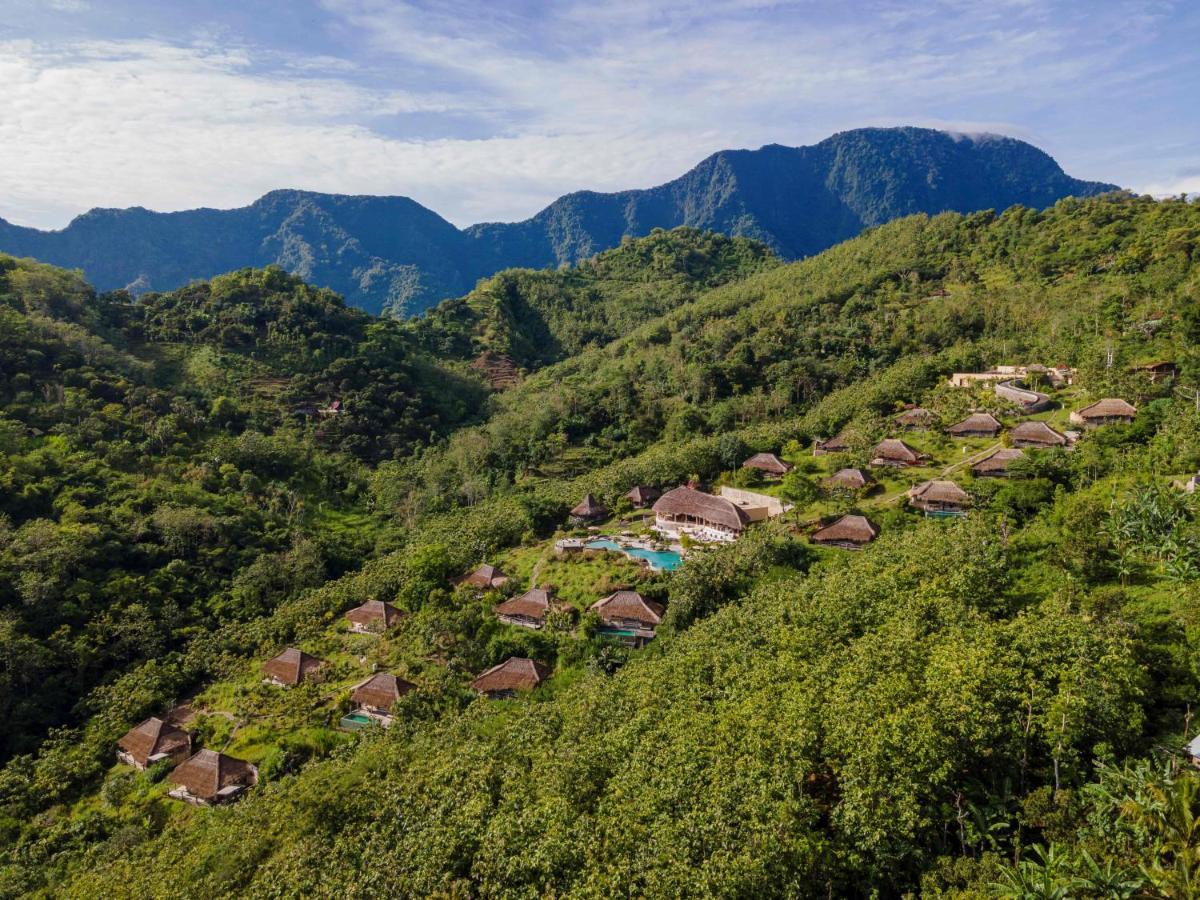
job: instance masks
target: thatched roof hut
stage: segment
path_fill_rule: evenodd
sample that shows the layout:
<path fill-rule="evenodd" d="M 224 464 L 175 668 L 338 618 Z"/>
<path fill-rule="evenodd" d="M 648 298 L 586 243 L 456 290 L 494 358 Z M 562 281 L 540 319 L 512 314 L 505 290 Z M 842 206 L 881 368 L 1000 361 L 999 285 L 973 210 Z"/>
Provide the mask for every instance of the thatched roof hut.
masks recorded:
<path fill-rule="evenodd" d="M 665 610 L 659 603 L 645 600 L 638 592 L 630 590 L 619 590 L 591 605 L 590 610 L 597 613 L 602 623 L 609 625 L 620 625 L 632 623 L 642 627 L 652 628 L 661 623 Z"/>
<path fill-rule="evenodd" d="M 377 600 L 370 600 L 347 612 L 345 618 L 350 622 L 352 630 L 359 632 L 382 632 L 396 624 L 407 614 L 403 611 L 389 603 Z"/>
<path fill-rule="evenodd" d="M 1024 451 L 1018 448 L 1001 448 L 978 462 L 974 463 L 971 467 L 974 474 L 981 477 L 1002 477 L 1008 475 L 1011 463 L 1026 456 Z"/>
<path fill-rule="evenodd" d="M 416 689 L 416 685 L 406 680 L 389 673 L 378 673 L 354 686 L 351 695 L 351 701 L 361 706 L 386 712 L 404 695 Z"/>
<path fill-rule="evenodd" d="M 820 529 L 812 534 L 810 540 L 814 543 L 851 549 L 859 549 L 874 540 L 878 535 L 879 529 L 865 517 L 861 515 L 848 514 L 843 516 L 831 524 Z"/>
<path fill-rule="evenodd" d="M 889 438 L 881 441 L 871 450 L 871 465 L 876 466 L 909 467 L 918 465 L 927 457 L 902 440 L 894 438 Z"/>
<path fill-rule="evenodd" d="M 908 430 L 917 430 L 929 428 L 935 419 L 934 414 L 929 410 L 918 406 L 905 410 L 894 417 L 893 421 L 896 426 Z"/>
<path fill-rule="evenodd" d="M 263 665 L 263 671 L 268 680 L 276 684 L 291 686 L 312 678 L 324 662 L 320 659 L 296 648 L 289 648 L 284 651 Z"/>
<path fill-rule="evenodd" d="M 457 583 L 485 589 L 494 589 L 503 586 L 507 581 L 507 577 L 499 569 L 492 565 L 484 563 L 471 573 L 459 579 Z"/>
<path fill-rule="evenodd" d="M 970 503 L 969 495 L 953 481 L 945 480 L 931 480 L 915 486 L 908 492 L 911 505 L 928 513 L 937 514 L 961 514 Z"/>
<path fill-rule="evenodd" d="M 946 430 L 951 436 L 960 438 L 975 437 L 994 437 L 999 433 L 1003 426 L 996 418 L 989 413 L 982 412 L 972 414 L 961 421 L 949 426 Z"/>
<path fill-rule="evenodd" d="M 244 761 L 205 748 L 199 751 L 172 771 L 166 778 L 170 782 L 179 785 L 180 789 L 171 791 L 170 796 L 193 803 L 204 804 L 223 802 L 236 796 L 246 788 L 257 783 L 258 775 L 256 767 Z"/>
<path fill-rule="evenodd" d="M 785 461 L 773 453 L 763 452 L 754 454 L 742 464 L 743 468 L 755 469 L 770 477 L 779 478 L 787 474 L 793 468 L 792 464 Z"/>
<path fill-rule="evenodd" d="M 589 492 L 576 506 L 572 508 L 569 515 L 572 520 L 583 522 L 592 522 L 604 519 L 608 514 L 607 509 Z"/>
<path fill-rule="evenodd" d="M 821 486 L 827 490 L 842 489 L 855 491 L 861 490 L 874 483 L 874 479 L 864 470 L 857 468 L 843 468 L 821 481 Z"/>
<path fill-rule="evenodd" d="M 845 452 L 851 449 L 848 436 L 844 430 L 832 438 L 827 441 L 814 441 L 813 450 L 814 455 L 824 455 L 828 453 Z"/>
<path fill-rule="evenodd" d="M 1014 447 L 1042 448 L 1066 445 L 1067 441 L 1066 437 L 1043 421 L 1027 421 L 1019 424 L 1009 433 Z"/>
<path fill-rule="evenodd" d="M 667 492 L 654 504 L 653 509 L 658 519 L 659 528 L 688 530 L 693 527 L 710 529 L 711 531 L 737 536 L 751 520 L 743 509 L 730 500 L 682 486 Z"/>
<path fill-rule="evenodd" d="M 191 752 L 191 736 L 188 732 L 157 717 L 151 717 L 133 728 L 117 741 L 119 760 L 143 770 L 148 764 L 164 759 L 177 759 L 185 757 Z"/>
<path fill-rule="evenodd" d="M 1070 420 L 1074 423 L 1092 427 L 1108 424 L 1125 424 L 1132 423 L 1136 415 L 1136 408 L 1121 398 L 1105 398 L 1070 414 Z"/>
<path fill-rule="evenodd" d="M 471 683 L 471 688 L 481 694 L 494 697 L 511 696 L 515 691 L 533 689 L 550 675 L 550 669 L 542 664 L 526 658 L 512 657 L 504 662 L 485 671 Z"/>
<path fill-rule="evenodd" d="M 551 597 L 549 592 L 543 589 L 533 588 L 520 595 L 509 599 L 493 607 L 494 613 L 504 622 L 524 627 L 541 628 L 551 607 Z"/>
<path fill-rule="evenodd" d="M 636 508 L 641 508 L 648 507 L 660 497 L 662 492 L 656 488 L 652 487 L 639 485 L 632 488 L 625 495 Z"/>

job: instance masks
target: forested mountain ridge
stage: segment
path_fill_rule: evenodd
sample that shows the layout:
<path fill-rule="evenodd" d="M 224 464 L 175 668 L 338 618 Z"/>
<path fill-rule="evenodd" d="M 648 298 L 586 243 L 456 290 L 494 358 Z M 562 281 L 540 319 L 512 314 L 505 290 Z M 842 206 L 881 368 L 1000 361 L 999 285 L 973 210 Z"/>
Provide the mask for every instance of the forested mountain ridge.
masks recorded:
<path fill-rule="evenodd" d="M 442 441 L 359 472 L 353 500 L 377 554 L 354 571 L 258 592 L 260 614 L 238 603 L 143 664 L 127 665 L 85 701 L 83 721 L 0 771 L 0 894 L 95 897 L 116 895 L 825 896 L 833 895 L 1028 896 L 1045 886 L 1071 896 L 1175 895 L 1196 876 L 1197 778 L 1158 748 L 1181 748 L 1200 681 L 1195 652 L 1200 549 L 1195 499 L 1174 486 L 1200 467 L 1200 421 L 1187 390 L 1200 374 L 1200 207 L 1178 201 L 1100 198 L 1059 202 L 1051 210 L 907 217 L 797 264 L 762 266 L 751 251 L 749 275 L 668 299 L 654 316 L 599 322 L 619 337 L 542 366 Z M 1135 422 L 1084 433 L 1071 451 L 1039 450 L 1009 479 L 973 477 L 959 442 L 937 429 L 905 437 L 937 459 L 911 476 L 874 470 L 887 488 L 867 497 L 830 493 L 817 479 L 838 465 L 862 466 L 905 404 L 918 403 L 945 425 L 980 407 L 1011 425 L 1024 417 L 989 390 L 950 389 L 946 376 L 1003 362 L 1071 364 L 1077 374 L 1042 419 L 1062 428 L 1069 412 L 1108 395 L 1136 404 Z M 688 479 L 773 492 L 797 506 L 780 526 L 753 527 L 732 547 L 690 553 L 676 574 L 646 573 L 619 557 L 555 559 L 569 509 L 588 491 L 617 514 L 604 528 L 640 528 L 622 495 L 633 485 L 671 486 Z M 255 760 L 264 782 L 231 808 L 197 811 L 167 799 L 161 773 L 112 765 L 112 744 L 129 726 L 190 696 L 197 743 Z M 646 650 L 626 651 L 597 635 L 593 617 L 533 632 L 497 623 L 492 606 L 541 578 L 578 606 L 628 584 L 667 607 L 658 636 Z M 336 732 L 348 688 L 378 665 L 419 685 L 395 709 L 390 731 Z M 154 315 L 175 345 L 219 342 L 240 304 L 221 299 L 281 273 L 241 273 L 242 285 L 216 286 L 213 316 L 181 294 Z M 505 702 L 471 698 L 471 676 L 513 655 L 539 659 L 553 675 L 530 695 Z M 905 478 L 932 477 L 945 469 L 971 496 L 966 521 L 926 520 L 898 501 Z M 286 691 L 261 686 L 260 662 L 291 644 L 329 659 L 327 681 Z M 851 509 L 873 518 L 883 535 L 859 554 L 818 548 L 807 541 L 814 523 Z M 391 600 L 410 615 L 383 637 L 350 635 L 340 616 L 366 599 Z M 96 516 L 97 494 L 9 488 L 11 473 L 0 481 L 5 508 L 31 497 L 56 498 L 67 525 Z M 739 466 L 753 450 L 782 453 L 796 468 L 777 485 L 757 483 Z M 483 561 L 496 562 L 514 583 L 479 595 L 450 581 Z M 71 289 L 19 287 L 22 307 L 75 309 Z M 235 356 L 249 365 L 299 365 L 264 344 L 269 326 Z M 35 359 L 20 402 L 45 417 L 44 367 Z M 59 435 L 27 435 L 8 466 L 18 474 Z M 151 362 L 140 347 L 121 344 L 107 311 L 98 323 L 128 365 Z M 617 313 L 635 251 L 611 262 L 624 287 L 595 287 Z M 809 442 L 845 431 L 850 450 L 814 459 Z M 300 321 L 324 302 L 294 286 L 288 290 Z M 1151 378 L 1142 363 L 1171 361 L 1175 380 Z M 41 544 L 12 542 L 2 545 L 17 563 Z M 34 660 L 41 644 L 14 624 L 23 652 Z M 240 442 L 242 424 L 219 425 Z"/>
<path fill-rule="evenodd" d="M 461 230 L 408 198 L 334 195 L 292 190 L 273 191 L 243 209 L 158 213 L 139 208 L 91 210 L 60 231 L 44 232 L 0 222 L 0 251 L 80 270 L 99 289 L 166 290 L 242 267 L 276 264 L 316 285 L 339 291 L 351 304 L 375 313 L 410 315 L 470 290 L 477 280 L 507 268 L 548 268 L 574 264 L 619 244 L 623 237 L 645 235 L 655 228 L 691 227 L 761 240 L 786 260 L 810 255 L 882 222 L 913 213 L 1006 208 L 1017 204 L 1042 208 L 1065 196 L 1087 196 L 1115 189 L 1114 185 L 1070 179 L 1048 155 L 1021 141 L 994 136 L 968 137 L 915 128 L 844 131 L 810 147 L 790 148 L 777 145 L 714 154 L 682 177 L 655 188 L 607 194 L 584 192 L 564 196 L 525 222 L 480 224 Z"/>

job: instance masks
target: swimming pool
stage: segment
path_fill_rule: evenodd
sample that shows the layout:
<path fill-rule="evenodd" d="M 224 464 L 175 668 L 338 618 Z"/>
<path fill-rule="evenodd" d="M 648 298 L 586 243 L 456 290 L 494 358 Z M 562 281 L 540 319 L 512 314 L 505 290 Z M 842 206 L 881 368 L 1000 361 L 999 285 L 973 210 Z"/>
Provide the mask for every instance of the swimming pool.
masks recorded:
<path fill-rule="evenodd" d="M 598 539 L 587 542 L 585 549 L 603 549 L 617 551 L 634 558 L 647 560 L 652 568 L 660 570 L 671 571 L 681 567 L 682 559 L 678 552 L 649 550 L 636 547 L 624 547 L 611 539 Z"/>

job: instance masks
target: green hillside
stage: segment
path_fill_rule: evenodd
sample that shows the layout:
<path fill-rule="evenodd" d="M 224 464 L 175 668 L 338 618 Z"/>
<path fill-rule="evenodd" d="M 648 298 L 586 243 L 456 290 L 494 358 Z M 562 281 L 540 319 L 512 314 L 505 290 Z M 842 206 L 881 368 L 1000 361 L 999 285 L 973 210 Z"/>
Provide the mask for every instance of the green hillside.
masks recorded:
<path fill-rule="evenodd" d="M 0 896 L 1186 896 L 1200 873 L 1200 779 L 1182 757 L 1200 684 L 1196 652 L 1200 541 L 1196 500 L 1178 486 L 1200 467 L 1196 340 L 1200 333 L 1200 205 L 1112 197 L 1058 202 L 1052 209 L 903 218 L 802 262 L 778 266 L 755 245 L 686 231 L 656 234 L 565 273 L 506 272 L 411 324 L 376 321 L 277 271 L 245 271 L 132 305 L 54 269 L 5 259 L 0 277 L 0 433 L 1 701 L 12 722 L 0 778 Z M 686 540 L 677 572 L 648 571 L 618 552 L 555 553 L 555 541 L 600 534 L 652 542 L 647 515 L 622 496 L 635 484 L 671 488 L 689 479 L 773 494 L 791 509 L 726 546 L 703 549 Z M 114 762 L 114 742 L 134 724 L 184 703 L 195 743 L 257 764 L 261 783 L 227 808 L 199 809 L 168 799 L 165 766 L 141 772 Z M 1073 382 L 1039 382 L 1051 405 L 1031 417 L 984 385 L 950 388 L 949 374 L 1036 363 L 1073 367 Z M 606 638 L 591 604 L 624 587 L 666 607 L 657 636 L 642 650 Z M 339 730 L 352 687 L 377 670 L 417 684 L 394 708 L 391 729 Z M 1012 427 L 1030 419 L 1080 433 L 1070 449 L 1029 450 L 1004 479 L 975 474 L 974 463 L 1012 442 Z M 475 697 L 471 679 L 512 655 L 537 659 L 552 673 L 537 689 L 503 701 Z M 283 690 L 261 684 L 261 663 L 290 645 L 326 660 L 321 682 Z M 539 632 L 499 623 L 494 604 L 542 584 L 565 604 Z M 941 477 L 966 491 L 966 517 L 926 518 L 906 500 L 910 486 Z M 813 530 L 846 512 L 867 516 L 881 536 L 859 553 L 814 545 Z M 387 600 L 409 614 L 385 635 L 353 634 L 342 614 L 367 600 Z M 1136 405 L 1132 423 L 1082 429 L 1069 414 L 1107 396 Z M 490 395 L 470 361 L 490 351 L 525 369 L 519 383 Z M 925 456 L 911 469 L 871 468 L 876 441 L 899 436 Z M 943 428 L 978 408 L 1000 420 L 996 437 L 953 439 Z M 776 483 L 740 467 L 752 451 L 776 452 L 794 467 Z M 830 488 L 822 480 L 846 466 L 870 467 L 877 484 L 859 493 Z M 454 583 L 484 560 L 510 576 L 497 590 Z M 589 532 L 566 514 L 589 491 L 609 508 Z M 911 403 L 931 411 L 931 428 L 901 433 L 892 418 Z M 815 457 L 811 445 L 838 432 L 848 449 Z M 1140 366 L 1171 361 L 1175 374 L 1158 379 Z"/>

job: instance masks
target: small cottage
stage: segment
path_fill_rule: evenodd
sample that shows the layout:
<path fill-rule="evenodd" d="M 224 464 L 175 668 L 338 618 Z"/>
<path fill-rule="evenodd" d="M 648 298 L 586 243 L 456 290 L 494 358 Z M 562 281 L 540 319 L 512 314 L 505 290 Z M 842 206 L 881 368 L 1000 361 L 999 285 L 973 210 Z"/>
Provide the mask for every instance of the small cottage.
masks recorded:
<path fill-rule="evenodd" d="M 1155 383 L 1177 377 L 1179 368 L 1175 362 L 1167 360 L 1157 360 L 1134 367 L 1133 371 L 1147 376 L 1151 383 Z"/>
<path fill-rule="evenodd" d="M 910 467 L 920 465 L 927 457 L 902 440 L 894 438 L 881 440 L 872 450 L 871 454 L 872 458 L 870 464 L 879 467 L 883 466 L 892 467 Z"/>
<path fill-rule="evenodd" d="M 1066 436 L 1057 431 L 1046 423 L 1041 421 L 1027 421 L 1019 424 L 1010 431 L 1010 437 L 1014 447 L 1040 449 L 1065 446 L 1067 442 Z"/>
<path fill-rule="evenodd" d="M 843 468 L 821 481 L 821 485 L 824 489 L 829 491 L 841 489 L 843 490 L 858 491 L 864 490 L 869 486 L 874 484 L 874 480 L 866 471 L 856 468 Z"/>
<path fill-rule="evenodd" d="M 814 456 L 821 456 L 829 453 L 846 452 L 851 449 L 848 437 L 844 431 L 827 441 L 815 440 L 813 446 L 813 452 Z"/>
<path fill-rule="evenodd" d="M 357 633 L 381 633 L 391 628 L 407 614 L 390 603 L 376 600 L 370 600 L 346 613 L 346 618 L 350 625 L 350 631 Z"/>
<path fill-rule="evenodd" d="M 151 717 L 133 728 L 117 741 L 117 760 L 143 771 L 149 765 L 165 760 L 177 763 L 188 757 L 191 752 L 191 735 L 186 731 L 155 717 Z"/>
<path fill-rule="evenodd" d="M 751 521 L 750 516 L 739 505 L 728 499 L 705 493 L 686 486 L 681 486 L 665 493 L 653 506 L 656 517 L 655 530 L 667 538 L 677 540 L 685 534 L 694 539 L 703 542 L 734 541 Z"/>
<path fill-rule="evenodd" d="M 635 486 L 624 495 L 632 504 L 636 508 L 640 509 L 649 507 L 652 504 L 661 496 L 661 492 L 656 488 L 645 486 Z"/>
<path fill-rule="evenodd" d="M 352 687 L 350 699 L 357 706 L 349 716 L 342 718 L 342 726 L 353 730 L 371 722 L 362 722 L 363 717 L 384 727 L 389 727 L 392 721 L 391 712 L 392 708 L 401 697 L 416 689 L 416 685 L 392 674 L 378 673 Z"/>
<path fill-rule="evenodd" d="M 284 651 L 263 665 L 264 681 L 277 686 L 295 686 L 304 681 L 310 681 L 314 679 L 323 663 L 323 660 L 295 648 L 289 648 Z"/>
<path fill-rule="evenodd" d="M 815 544 L 853 550 L 860 549 L 875 539 L 879 532 L 878 528 L 865 517 L 860 515 L 844 515 L 833 523 L 819 529 L 811 535 L 810 540 Z"/>
<path fill-rule="evenodd" d="M 494 566 L 484 563 L 471 573 L 458 579 L 456 584 L 470 586 L 486 590 L 500 588 L 508 581 L 507 577 Z"/>
<path fill-rule="evenodd" d="M 956 516 L 965 515 L 971 500 L 965 491 L 952 481 L 944 480 L 931 480 L 915 486 L 908 491 L 910 505 L 921 510 L 928 516 Z"/>
<path fill-rule="evenodd" d="M 995 417 L 988 413 L 974 413 L 963 420 L 948 427 L 945 432 L 956 438 L 995 438 L 999 433 L 1003 426 Z"/>
<path fill-rule="evenodd" d="M 550 673 L 549 668 L 538 662 L 526 658 L 512 657 L 504 662 L 485 671 L 471 683 L 471 688 L 480 694 L 491 699 L 501 699 L 515 696 L 517 691 L 531 690 L 547 678 Z"/>
<path fill-rule="evenodd" d="M 655 637 L 657 625 L 661 623 L 665 610 L 660 604 L 645 600 L 638 592 L 630 590 L 620 590 L 593 604 L 590 609 L 598 615 L 601 623 L 600 634 L 618 639 L 632 647 L 642 647 Z"/>
<path fill-rule="evenodd" d="M 492 609 L 500 621 L 506 624 L 538 630 L 543 627 L 547 615 L 551 608 L 551 597 L 548 591 L 534 587 L 522 594 L 497 605 Z"/>
<path fill-rule="evenodd" d="M 1132 424 L 1136 415 L 1136 408 L 1121 398 L 1105 398 L 1070 414 L 1070 421 L 1089 428 L 1093 428 L 1111 424 Z"/>
<path fill-rule="evenodd" d="M 793 465 L 785 461 L 775 454 L 765 452 L 754 454 L 742 464 L 743 468 L 756 470 L 762 473 L 765 477 L 773 479 L 780 479 L 792 469 Z"/>
<path fill-rule="evenodd" d="M 919 407 L 913 407 L 902 412 L 894 417 L 893 421 L 896 426 L 904 430 L 921 430 L 928 429 L 933 424 L 934 414 L 930 410 Z"/>
<path fill-rule="evenodd" d="M 587 524 L 601 521 L 607 517 L 609 511 L 589 492 L 569 513 L 570 522 L 577 524 Z"/>
<path fill-rule="evenodd" d="M 1018 448 L 1001 448 L 980 461 L 971 466 L 973 473 L 978 477 L 1006 477 L 1010 474 L 1009 469 L 1011 463 L 1026 456 L 1024 451 Z"/>
<path fill-rule="evenodd" d="M 167 777 L 167 781 L 178 786 L 167 793 L 170 797 L 195 805 L 207 806 L 231 801 L 258 782 L 258 772 L 256 767 L 244 761 L 205 748 L 177 766 Z"/>

